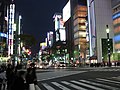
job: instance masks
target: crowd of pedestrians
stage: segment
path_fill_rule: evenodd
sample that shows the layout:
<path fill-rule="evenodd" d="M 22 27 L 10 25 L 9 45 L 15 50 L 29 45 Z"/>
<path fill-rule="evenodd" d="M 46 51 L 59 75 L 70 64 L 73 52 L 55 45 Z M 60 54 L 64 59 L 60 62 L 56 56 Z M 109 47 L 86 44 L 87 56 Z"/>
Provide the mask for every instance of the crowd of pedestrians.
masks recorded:
<path fill-rule="evenodd" d="M 10 64 L 6 65 L 8 66 L 2 65 L 0 67 L 0 90 L 30 90 L 30 84 L 38 85 L 37 84 L 36 69 L 34 67 L 30 68 L 27 68 L 27 71 L 23 70 L 17 70 L 17 67 L 15 67 Z"/>

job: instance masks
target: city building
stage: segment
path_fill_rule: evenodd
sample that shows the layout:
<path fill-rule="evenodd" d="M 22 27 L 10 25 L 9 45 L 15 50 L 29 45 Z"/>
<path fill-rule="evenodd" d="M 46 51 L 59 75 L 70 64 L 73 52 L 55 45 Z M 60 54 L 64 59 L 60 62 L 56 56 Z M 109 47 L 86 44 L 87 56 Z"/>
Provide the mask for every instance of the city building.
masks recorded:
<path fill-rule="evenodd" d="M 75 62 L 83 58 L 86 59 L 87 44 L 86 35 L 87 34 L 86 31 L 86 24 L 87 8 L 87 3 L 86 1 L 76 0 L 69 0 L 65 6 L 64 5 L 63 12 L 63 21 L 65 22 L 64 27 L 65 25 L 66 35 L 66 43 L 68 47 L 67 47 L 69 56 L 69 60 L 73 60 Z M 83 61 L 78 61 L 81 62 Z"/>
<path fill-rule="evenodd" d="M 8 52 L 7 45 L 7 37 L 8 39 L 7 30 L 7 19 L 8 21 L 7 16 L 7 7 L 9 2 L 6 0 L 0 0 L 0 56 L 2 56 L 6 57 L 7 55 L 7 50 Z"/>
<path fill-rule="evenodd" d="M 39 57 L 40 62 L 44 61 L 45 60 L 46 60 L 48 53 L 46 49 L 47 47 L 47 43 L 45 42 L 41 42 L 40 44 Z"/>
<path fill-rule="evenodd" d="M 73 8 L 72 12 L 74 13 L 72 13 L 73 19 L 73 24 L 74 38 L 74 56 L 76 60 L 79 60 L 79 62 L 84 63 L 82 59 L 84 58 L 85 60 L 86 58 L 87 44 L 86 33 L 87 35 L 86 30 L 86 23 L 87 9 L 87 2 L 79 0 L 75 0 L 74 2 L 73 0 Z"/>
<path fill-rule="evenodd" d="M 22 56 L 22 47 L 21 43 L 22 43 L 19 37 L 20 36 L 22 31 L 21 32 L 22 26 L 22 16 L 17 12 L 16 11 L 15 18 L 14 26 L 13 37 L 14 37 L 13 42 L 13 54 L 16 58 L 16 62 L 17 61 L 21 59 L 17 57 L 20 57 Z"/>
<path fill-rule="evenodd" d="M 73 37 L 74 35 L 72 27 L 72 21 L 71 17 L 65 22 L 64 26 L 65 26 L 66 35 L 66 39 L 67 53 L 67 60 L 72 60 L 74 55 L 73 56 L 74 46 L 74 41 Z"/>
<path fill-rule="evenodd" d="M 62 60 L 66 62 L 66 51 L 67 53 L 66 48 L 66 33 L 64 25 L 63 17 L 61 13 L 55 13 L 53 17 L 54 18 L 55 32 L 55 41 L 53 45 L 53 50 L 56 57 L 57 55 L 57 59 L 58 61 Z"/>
<path fill-rule="evenodd" d="M 110 46 L 110 53 L 111 55 L 114 50 L 114 42 L 113 35 L 114 37 L 113 28 L 113 21 L 111 17 L 112 17 L 112 11 L 111 0 L 87 0 L 88 14 L 88 21 L 89 37 L 89 45 L 90 57 L 95 56 L 97 57 L 95 62 L 93 63 L 99 63 L 103 62 L 103 60 L 107 62 L 108 62 L 107 56 L 108 56 L 107 50 L 108 46 L 107 46 L 108 44 L 104 42 L 107 42 L 107 35 L 106 28 L 107 28 L 106 26 L 107 24 L 110 31 L 109 33 L 110 43 L 111 41 Z M 106 55 L 105 53 L 106 51 Z"/>
<path fill-rule="evenodd" d="M 14 38 L 15 24 L 15 5 L 13 0 L 9 5 L 7 9 L 7 13 L 8 23 L 8 56 L 14 55 L 13 54 L 13 49 L 14 45 L 13 42 Z"/>
<path fill-rule="evenodd" d="M 62 11 L 63 16 L 64 25 L 66 33 L 66 43 L 67 49 L 66 47 L 67 51 L 66 58 L 68 60 L 72 60 L 74 55 L 73 56 L 74 46 L 74 41 L 73 37 L 74 37 L 73 31 L 72 27 L 73 29 L 72 23 L 73 19 L 72 21 L 71 10 L 71 1 L 69 0 L 63 8 L 63 11 L 62 9 L 63 12 Z"/>
<path fill-rule="evenodd" d="M 115 48 L 115 52 L 120 53 L 120 0 L 112 0 L 112 6 L 113 18 L 112 16 L 113 20 L 114 32 L 114 34 Z"/>

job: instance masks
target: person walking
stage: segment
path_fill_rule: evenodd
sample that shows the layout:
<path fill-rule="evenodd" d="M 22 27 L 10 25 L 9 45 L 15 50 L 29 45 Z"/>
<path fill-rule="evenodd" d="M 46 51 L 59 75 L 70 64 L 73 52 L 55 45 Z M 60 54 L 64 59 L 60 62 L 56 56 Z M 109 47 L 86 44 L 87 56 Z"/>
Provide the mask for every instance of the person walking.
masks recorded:
<path fill-rule="evenodd" d="M 30 90 L 29 86 L 31 85 L 29 84 L 34 84 L 34 86 L 37 85 L 37 79 L 36 72 L 35 68 L 28 68 L 27 71 L 26 78 L 26 82 L 27 90 Z"/>
<path fill-rule="evenodd" d="M 7 70 L 6 71 L 7 83 L 7 90 L 13 90 L 11 89 L 16 77 L 17 71 L 17 69 L 13 66 L 9 64 Z"/>
<path fill-rule="evenodd" d="M 10 80 L 11 76 L 10 78 L 11 74 L 11 66 L 12 68 L 11 64 L 8 64 L 7 67 L 6 72 L 7 84 L 7 90 L 10 90 Z"/>
<path fill-rule="evenodd" d="M 26 90 L 25 83 L 25 71 L 19 71 L 15 79 L 13 84 L 12 85 L 11 90 Z"/>
<path fill-rule="evenodd" d="M 5 90 L 6 86 L 6 73 L 3 67 L 1 65 L 0 76 L 0 90 Z"/>

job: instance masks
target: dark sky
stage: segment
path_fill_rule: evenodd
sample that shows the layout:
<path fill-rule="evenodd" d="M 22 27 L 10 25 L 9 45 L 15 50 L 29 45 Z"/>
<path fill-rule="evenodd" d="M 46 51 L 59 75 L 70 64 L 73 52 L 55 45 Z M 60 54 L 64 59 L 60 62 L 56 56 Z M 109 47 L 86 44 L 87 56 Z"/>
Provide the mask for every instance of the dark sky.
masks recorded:
<path fill-rule="evenodd" d="M 23 19 L 23 29 L 22 29 L 24 33 L 28 34 L 32 34 L 35 37 L 38 42 L 36 46 L 37 47 L 34 47 L 33 53 L 39 52 L 38 51 L 39 47 L 39 43 L 43 41 L 44 41 L 44 40 L 46 36 L 47 32 L 51 30 L 52 32 L 54 29 L 53 16 L 55 12 L 61 13 L 62 11 L 62 9 L 67 2 L 69 0 L 15 0 L 17 12 L 18 10 L 21 15 L 22 15 Z"/>

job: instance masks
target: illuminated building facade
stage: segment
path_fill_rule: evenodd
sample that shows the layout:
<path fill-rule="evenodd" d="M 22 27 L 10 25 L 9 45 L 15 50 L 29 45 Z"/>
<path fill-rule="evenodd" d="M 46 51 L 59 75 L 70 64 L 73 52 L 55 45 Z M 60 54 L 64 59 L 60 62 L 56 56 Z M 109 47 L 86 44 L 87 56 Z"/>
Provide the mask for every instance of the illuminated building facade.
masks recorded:
<path fill-rule="evenodd" d="M 68 60 L 72 60 L 73 56 L 74 46 L 74 41 L 73 37 L 74 35 L 72 27 L 72 19 L 70 18 L 65 22 L 64 27 L 65 25 L 66 35 L 66 41 L 67 51 L 68 57 L 67 58 Z"/>
<path fill-rule="evenodd" d="M 53 32 L 51 31 L 47 33 L 47 39 L 48 45 L 46 46 L 52 47 L 53 43 Z"/>
<path fill-rule="evenodd" d="M 86 24 L 87 8 L 87 3 L 86 1 L 76 0 L 69 0 L 65 6 L 64 5 L 63 12 L 63 21 L 65 22 L 66 36 L 66 40 L 67 46 L 70 46 L 66 48 L 68 48 L 69 58 L 69 60 L 73 60 L 74 57 L 74 60 L 79 60 L 80 55 L 81 55 L 83 59 L 84 58 L 86 57 L 85 53 L 86 55 L 86 46 L 87 42 L 86 37 L 86 27 L 85 22 Z M 80 45 L 80 49 L 79 47 Z"/>
<path fill-rule="evenodd" d="M 113 15 L 112 19 L 113 18 L 114 34 L 115 48 L 115 52 L 120 52 L 120 0 L 112 0 L 112 5 Z"/>
<path fill-rule="evenodd" d="M 109 35 L 110 35 L 110 39 L 112 42 L 111 46 L 113 47 L 113 49 L 111 48 L 111 52 L 115 51 L 114 50 L 114 46 L 113 35 L 114 37 L 113 29 L 112 16 L 112 11 L 111 0 L 87 0 L 88 12 L 88 21 L 89 37 L 89 42 L 90 56 L 97 56 L 97 62 L 95 63 L 101 63 L 103 58 L 102 59 L 103 55 L 103 50 L 104 50 L 108 47 L 106 46 L 104 47 L 102 46 L 106 44 L 103 44 L 103 40 L 106 39 L 107 39 L 106 26 L 107 24 L 110 30 Z"/>
<path fill-rule="evenodd" d="M 79 52 L 79 54 L 75 54 L 75 58 L 78 60 L 80 57 L 81 55 L 81 58 L 86 58 L 86 49 L 87 45 L 86 34 L 86 23 L 85 25 L 86 21 L 87 11 L 87 7 L 86 2 L 83 2 L 79 0 L 76 0 L 76 4 L 73 9 L 73 24 L 74 38 L 74 49 L 75 53 L 78 52 Z"/>
<path fill-rule="evenodd" d="M 7 15 L 8 19 L 8 56 L 14 55 L 13 54 L 13 48 L 14 44 L 13 46 L 14 33 L 15 29 L 14 31 L 15 27 L 14 29 L 15 21 L 14 23 L 15 15 L 15 5 L 13 1 L 9 6 L 8 9 L 8 15 L 7 13 L 8 17 Z"/>
<path fill-rule="evenodd" d="M 8 22 L 7 15 L 7 10 L 8 2 L 9 4 L 10 0 L 0 0 L 0 56 L 6 57 L 7 55 L 8 48 L 7 47 L 7 40 L 8 36 L 7 31 L 7 20 Z"/>
<path fill-rule="evenodd" d="M 62 12 L 63 16 L 63 21 L 66 23 L 64 23 L 66 34 L 66 43 L 67 49 L 66 47 L 67 51 L 67 56 L 66 54 L 67 57 L 66 58 L 67 60 L 71 60 L 73 58 L 73 54 L 74 48 L 73 50 L 74 45 L 73 36 L 72 21 L 71 14 L 71 1 L 69 0 L 64 7 L 62 11 L 64 12 Z"/>
<path fill-rule="evenodd" d="M 13 43 L 13 53 L 16 57 L 16 60 L 18 60 L 17 56 L 18 57 L 20 57 L 22 54 L 21 49 L 22 51 L 22 47 L 21 43 L 23 42 L 20 42 L 20 38 L 17 37 L 21 34 L 22 25 L 21 27 L 22 20 L 22 16 L 17 12 L 15 15 L 15 20 L 14 27 L 13 36 L 14 34 L 13 38 L 14 36 Z"/>

